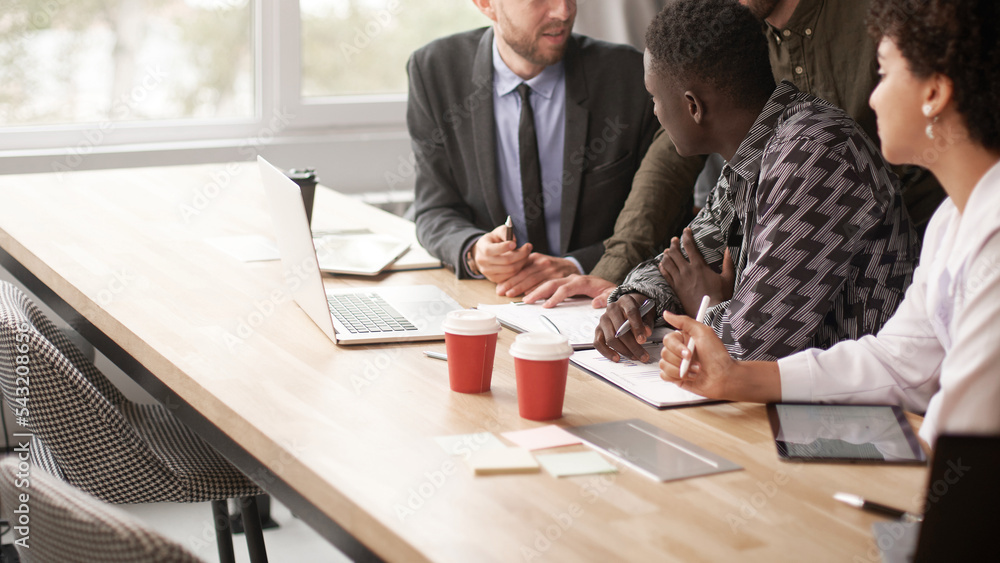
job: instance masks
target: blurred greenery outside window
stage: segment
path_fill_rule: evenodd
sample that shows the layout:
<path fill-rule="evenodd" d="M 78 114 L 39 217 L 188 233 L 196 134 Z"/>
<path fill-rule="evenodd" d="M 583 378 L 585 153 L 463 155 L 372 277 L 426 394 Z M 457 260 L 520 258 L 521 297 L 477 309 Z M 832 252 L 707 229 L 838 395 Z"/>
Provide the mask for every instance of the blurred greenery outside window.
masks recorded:
<path fill-rule="evenodd" d="M 302 59 L 301 93 L 303 97 L 404 93 L 407 89 L 406 62 L 413 51 L 434 39 L 455 33 L 488 25 L 490 21 L 479 12 L 471 0 L 300 0 L 302 27 L 301 39 Z"/>
<path fill-rule="evenodd" d="M 262 38 L 254 31 L 259 27 L 269 33 L 273 26 L 256 26 L 258 2 L 277 2 L 282 14 L 295 14 L 295 0 L 4 0 L 0 16 L 0 128 L 108 122 L 163 120 L 216 120 L 255 119 L 261 102 L 282 106 L 296 105 L 298 100 L 258 100 L 257 76 L 261 61 L 254 60 Z M 406 93 L 406 60 L 412 51 L 435 38 L 489 24 L 469 0 L 300 0 L 301 32 L 297 42 L 301 59 L 300 96 L 309 98 Z M 279 54 L 278 60 L 287 60 L 288 54 Z"/>

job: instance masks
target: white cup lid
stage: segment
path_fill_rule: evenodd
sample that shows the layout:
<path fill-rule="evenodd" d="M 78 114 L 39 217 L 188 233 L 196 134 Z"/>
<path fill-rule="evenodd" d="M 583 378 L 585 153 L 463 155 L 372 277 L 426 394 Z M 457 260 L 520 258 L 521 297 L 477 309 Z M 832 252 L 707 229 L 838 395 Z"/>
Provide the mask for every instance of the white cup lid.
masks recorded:
<path fill-rule="evenodd" d="M 443 324 L 443 328 L 446 333 L 465 336 L 476 336 L 500 332 L 501 327 L 494 313 L 473 309 L 462 309 L 449 312 Z"/>
<path fill-rule="evenodd" d="M 568 358 L 573 354 L 573 350 L 569 343 L 568 339 L 565 335 L 548 332 L 526 332 L 518 335 L 510 349 L 510 354 L 516 358 L 537 361 L 549 361 L 560 360 Z"/>

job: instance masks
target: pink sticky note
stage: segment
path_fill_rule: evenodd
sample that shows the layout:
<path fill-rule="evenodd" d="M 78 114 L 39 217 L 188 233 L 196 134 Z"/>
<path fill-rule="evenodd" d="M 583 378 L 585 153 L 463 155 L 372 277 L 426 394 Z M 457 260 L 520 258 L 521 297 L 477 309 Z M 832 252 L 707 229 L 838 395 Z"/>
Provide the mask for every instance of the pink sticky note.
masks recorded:
<path fill-rule="evenodd" d="M 540 428 L 502 433 L 501 436 L 528 450 L 537 450 L 579 444 L 581 443 L 580 439 L 555 425 L 548 425 Z"/>

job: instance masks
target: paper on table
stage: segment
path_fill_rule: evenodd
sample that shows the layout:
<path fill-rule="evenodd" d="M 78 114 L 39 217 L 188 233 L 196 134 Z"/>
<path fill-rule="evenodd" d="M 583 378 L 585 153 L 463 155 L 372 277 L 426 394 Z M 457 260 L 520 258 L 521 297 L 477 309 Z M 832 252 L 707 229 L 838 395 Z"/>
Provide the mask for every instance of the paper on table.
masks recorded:
<path fill-rule="evenodd" d="M 704 403 L 710 400 L 662 380 L 660 374 L 658 363 L 662 348 L 661 341 L 648 342 L 644 347 L 650 355 L 651 363 L 645 364 L 624 358 L 618 363 L 612 362 L 595 350 L 583 350 L 575 352 L 570 359 L 573 364 L 590 373 L 608 381 L 648 403 L 659 408 Z"/>
<path fill-rule="evenodd" d="M 478 451 L 471 456 L 468 463 L 477 475 L 486 475 L 506 473 L 527 473 L 539 471 L 539 465 L 530 452 L 521 448 L 503 448 L 501 449 L 490 449 Z"/>
<path fill-rule="evenodd" d="M 230 236 L 209 238 L 205 239 L 207 243 L 227 254 L 243 262 L 278 260 L 280 256 L 279 251 L 273 240 L 261 235 L 244 235 L 240 236 Z"/>
<path fill-rule="evenodd" d="M 581 440 L 575 436 L 555 425 L 549 425 L 529 430 L 506 432 L 500 435 L 513 442 L 519 446 L 528 450 L 537 450 L 579 444 L 581 444 Z"/>
<path fill-rule="evenodd" d="M 566 335 L 575 350 L 593 348 L 594 334 L 605 308 L 594 309 L 590 298 L 567 300 L 552 308 L 544 309 L 541 302 L 530 304 L 518 303 L 498 304 L 479 304 L 477 309 L 493 312 L 503 325 L 517 332 L 551 332 L 551 330 L 541 319 L 542 314 L 553 322 L 562 334 Z M 664 327 L 654 330 L 651 340 L 660 341 L 671 330 Z"/>
<path fill-rule="evenodd" d="M 557 477 L 618 472 L 617 468 L 604 459 L 600 454 L 591 451 L 573 453 L 538 455 L 537 460 L 552 476 Z"/>
<path fill-rule="evenodd" d="M 480 433 L 435 437 L 435 441 L 450 455 L 460 455 L 468 457 L 469 454 L 482 450 L 506 448 L 504 444 L 490 432 L 483 432 Z"/>

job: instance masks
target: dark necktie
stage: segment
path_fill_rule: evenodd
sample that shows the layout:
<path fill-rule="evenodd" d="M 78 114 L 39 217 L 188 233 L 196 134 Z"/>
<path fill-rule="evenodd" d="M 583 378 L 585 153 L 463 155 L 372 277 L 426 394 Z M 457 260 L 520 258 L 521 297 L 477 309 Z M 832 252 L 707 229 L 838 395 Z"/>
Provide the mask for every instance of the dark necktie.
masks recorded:
<path fill-rule="evenodd" d="M 521 111 L 519 125 L 519 151 L 523 204 L 528 241 L 532 243 L 534 252 L 551 255 L 547 237 L 541 180 L 540 160 L 533 111 L 529 100 L 530 88 L 526 83 L 521 83 L 517 88 L 521 101 Z"/>

